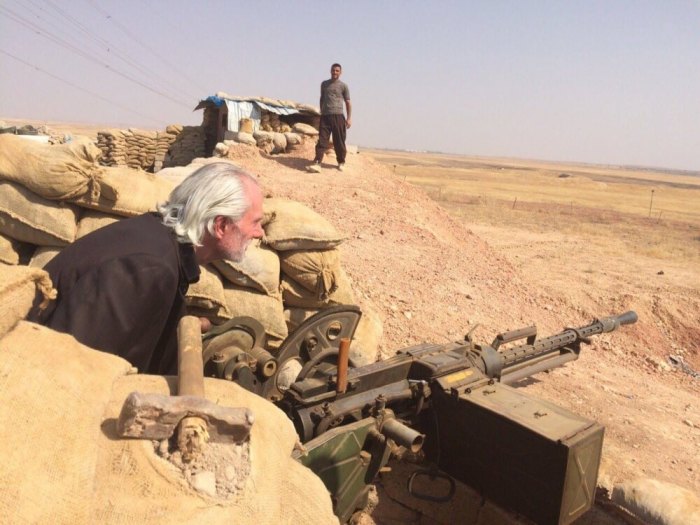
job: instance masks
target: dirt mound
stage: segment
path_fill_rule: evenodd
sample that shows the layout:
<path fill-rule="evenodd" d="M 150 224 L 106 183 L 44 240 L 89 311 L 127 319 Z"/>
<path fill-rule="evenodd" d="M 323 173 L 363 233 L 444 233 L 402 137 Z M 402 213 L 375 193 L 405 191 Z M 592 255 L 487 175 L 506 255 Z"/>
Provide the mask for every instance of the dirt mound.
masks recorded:
<path fill-rule="evenodd" d="M 599 274 L 599 282 L 578 282 L 565 275 L 566 257 L 559 254 L 562 275 L 553 272 L 546 252 L 532 262 L 537 269 L 538 280 L 521 269 L 437 205 L 425 192 L 395 176 L 391 168 L 362 153 L 348 156 L 345 172 L 338 172 L 333 155 L 327 155 L 320 175 L 303 170 L 313 157 L 313 143 L 308 142 L 289 155 L 238 158 L 240 165 L 258 176 L 267 194 L 301 201 L 331 221 L 348 239 L 339 249 L 360 304 L 377 310 L 385 328 L 379 351 L 385 358 L 401 347 L 426 342 L 442 343 L 459 339 L 478 323 L 474 336 L 479 342 L 490 342 L 496 333 L 535 324 L 543 336 L 560 331 L 565 327 L 585 325 L 595 317 L 637 310 L 641 320 L 635 325 L 601 337 L 583 351 L 579 361 L 522 383 L 533 393 L 606 425 L 601 483 L 611 490 L 616 483 L 642 476 L 655 477 L 696 491 L 700 490 L 700 414 L 697 409 L 698 381 L 665 365 L 661 357 L 683 345 L 688 351 L 686 358 L 691 364 L 700 351 L 697 317 L 698 294 L 664 294 L 662 289 L 638 290 L 632 278 L 640 267 L 616 268 L 616 274 Z M 696 312 L 695 321 L 689 321 L 687 307 Z M 541 286 L 551 278 L 552 286 Z M 617 284 L 604 286 L 606 279 Z"/>

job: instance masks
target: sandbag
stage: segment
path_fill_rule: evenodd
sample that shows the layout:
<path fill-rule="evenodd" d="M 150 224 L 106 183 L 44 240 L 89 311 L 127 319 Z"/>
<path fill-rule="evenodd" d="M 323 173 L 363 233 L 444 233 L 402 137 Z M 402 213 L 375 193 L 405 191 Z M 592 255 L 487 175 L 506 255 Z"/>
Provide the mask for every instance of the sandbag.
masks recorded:
<path fill-rule="evenodd" d="M 263 224 L 265 234 L 264 241 L 277 251 L 293 250 L 317 250 L 334 248 L 345 239 L 325 218 L 301 203 L 290 200 L 278 198 L 264 199 L 263 205 L 264 217 Z"/>
<path fill-rule="evenodd" d="M 287 325 L 289 334 L 291 333 L 299 327 L 305 321 L 322 310 L 318 308 L 305 308 L 286 306 L 284 310 L 285 321 Z"/>
<path fill-rule="evenodd" d="M 308 124 L 302 123 L 295 123 L 292 127 L 292 131 L 302 135 L 316 136 L 320 133 L 316 128 Z"/>
<path fill-rule="evenodd" d="M 38 290 L 42 294 L 44 306 L 51 300 L 56 298 L 56 292 L 47 272 L 40 269 L 19 265 L 8 265 L 0 263 L 0 338 L 16 325 L 18 321 L 25 318 L 31 308 Z M 7 426 L 7 420 L 1 420 L 5 422 L 1 426 Z M 2 382 L 2 376 L 0 372 L 0 385 Z"/>
<path fill-rule="evenodd" d="M 218 273 L 213 267 L 207 265 L 205 266 L 200 266 L 200 280 L 196 283 L 190 284 L 185 298 L 187 307 L 197 309 L 198 313 L 205 312 L 216 313 L 217 318 L 230 319 L 232 316 L 227 306 L 227 301 L 224 295 L 224 290 L 221 278 Z"/>
<path fill-rule="evenodd" d="M 234 137 L 234 140 L 239 143 L 253 146 L 257 145 L 257 140 L 253 137 L 252 132 L 239 131 Z"/>
<path fill-rule="evenodd" d="M 28 264 L 29 266 L 37 268 L 44 268 L 61 250 L 61 248 L 55 247 L 37 247 Z"/>
<path fill-rule="evenodd" d="M 326 299 L 319 299 L 315 293 L 309 291 L 299 284 L 287 277 L 283 274 L 281 280 L 281 287 L 283 300 L 285 305 L 304 308 L 322 308 L 330 306 L 339 305 L 356 304 L 355 298 L 349 280 L 344 272 L 341 268 L 336 277 L 337 289 L 328 295 Z"/>
<path fill-rule="evenodd" d="M 76 237 L 78 239 L 96 230 L 118 221 L 122 218 L 120 217 L 90 210 L 83 213 L 78 223 Z"/>
<path fill-rule="evenodd" d="M 381 319 L 376 311 L 366 305 L 362 305 L 362 316 L 355 331 L 350 348 L 350 357 L 357 366 L 363 366 L 375 362 L 379 356 L 379 344 L 383 334 L 383 325 Z"/>
<path fill-rule="evenodd" d="M 253 291 L 248 288 L 239 287 L 229 283 L 224 284 L 224 294 L 228 308 L 232 317 L 251 316 L 262 324 L 268 337 L 278 341 L 284 340 L 288 334 L 284 313 L 284 307 L 280 296 L 271 296 Z M 271 346 L 277 346 L 276 341 L 271 341 Z"/>
<path fill-rule="evenodd" d="M 264 246 L 260 246 L 260 242 L 254 242 L 249 245 L 242 260 L 238 262 L 227 260 L 214 261 L 212 265 L 218 270 L 224 279 L 238 286 L 249 288 L 262 292 L 268 295 L 279 295 L 280 260 L 276 252 Z"/>
<path fill-rule="evenodd" d="M 700 523 L 700 498 L 690 490 L 667 482 L 650 478 L 639 478 L 614 485 L 611 500 L 623 507 L 642 522 L 654 525 L 694 525 Z"/>
<path fill-rule="evenodd" d="M 158 204 L 166 202 L 176 183 L 164 177 L 152 174 L 141 170 L 124 167 L 105 167 L 102 179 L 106 183 L 115 188 L 117 192 L 117 199 L 112 201 L 103 198 L 95 199 L 84 196 L 71 200 L 76 204 L 89 209 L 93 209 L 120 216 L 128 217 L 137 216 L 157 209 Z"/>
<path fill-rule="evenodd" d="M 239 122 L 239 132 L 243 133 L 252 134 L 253 132 L 253 120 L 249 118 L 241 118 Z"/>
<path fill-rule="evenodd" d="M 272 153 L 285 153 L 287 146 L 287 140 L 286 136 L 282 133 L 275 132 L 273 135 L 273 142 L 274 148 Z"/>
<path fill-rule="evenodd" d="M 0 179 L 10 181 L 21 185 L 44 198 L 54 200 L 65 200 L 88 194 L 94 200 L 101 196 L 112 199 L 117 195 L 109 183 L 102 180 L 103 168 L 99 166 L 97 161 L 101 155 L 100 149 L 89 140 L 76 140 L 62 145 L 47 145 L 23 139 L 13 135 L 0 135 Z"/>
<path fill-rule="evenodd" d="M 0 263 L 15 265 L 19 263 L 20 258 L 18 242 L 11 238 L 1 235 L 0 236 Z"/>
<path fill-rule="evenodd" d="M 63 246 L 74 242 L 77 230 L 77 210 L 70 205 L 45 199 L 37 195 L 20 185 L 7 182 L 0 182 L 0 233 L 17 240 L 40 246 Z"/>
<path fill-rule="evenodd" d="M 330 295 L 338 288 L 338 275 L 341 269 L 338 249 L 328 250 L 308 250 L 280 252 L 280 263 L 281 271 L 288 277 L 314 294 L 315 298 L 321 301 L 326 301 Z"/>
<path fill-rule="evenodd" d="M 0 472 L 0 514 L 20 523 L 99 523 L 121 525 L 137 523 L 148 525 L 178 523 L 239 524 L 290 523 L 337 524 L 328 493 L 319 478 L 290 457 L 297 440 L 292 423 L 274 405 L 228 381 L 205 379 L 205 397 L 221 405 L 250 408 L 255 418 L 248 443 L 227 446 L 238 467 L 229 473 L 238 483 L 231 492 L 211 495 L 195 490 L 188 482 L 182 470 L 158 454 L 152 441 L 120 438 L 116 433 L 115 423 L 127 394 L 134 391 L 173 395 L 177 379 L 128 373 L 131 368 L 127 360 L 88 348 L 69 336 L 23 321 L 0 342 L 0 375 L 2 379 L 3 401 L 0 405 L 0 439 L 6 452 Z M 226 465 L 206 463 L 205 468 L 219 467 L 226 474 Z"/>

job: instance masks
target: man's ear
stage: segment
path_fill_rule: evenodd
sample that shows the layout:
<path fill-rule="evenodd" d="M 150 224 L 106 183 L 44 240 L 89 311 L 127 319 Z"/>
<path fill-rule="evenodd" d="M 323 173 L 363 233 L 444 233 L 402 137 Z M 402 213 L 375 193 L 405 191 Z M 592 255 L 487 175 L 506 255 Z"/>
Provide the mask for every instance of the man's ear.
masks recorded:
<path fill-rule="evenodd" d="M 227 217 L 221 216 L 216 216 L 213 223 L 213 234 L 215 238 L 220 239 L 224 236 L 226 230 L 226 226 L 229 222 Z"/>

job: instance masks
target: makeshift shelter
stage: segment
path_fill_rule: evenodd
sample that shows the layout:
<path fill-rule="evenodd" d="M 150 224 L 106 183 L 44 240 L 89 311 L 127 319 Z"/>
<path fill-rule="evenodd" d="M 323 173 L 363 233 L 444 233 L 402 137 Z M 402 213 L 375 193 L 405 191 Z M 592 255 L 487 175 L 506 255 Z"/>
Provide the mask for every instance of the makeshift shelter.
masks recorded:
<path fill-rule="evenodd" d="M 231 96 L 222 92 L 200 101 L 195 110 L 204 109 L 202 125 L 206 136 L 206 151 L 211 152 L 216 144 L 224 140 L 233 139 L 239 131 L 253 133 L 259 130 L 270 131 L 285 131 L 287 127 L 291 128 L 295 123 L 302 123 L 311 125 L 318 129 L 320 118 L 320 112 L 316 107 L 287 100 L 280 100 L 263 97 L 245 97 Z"/>

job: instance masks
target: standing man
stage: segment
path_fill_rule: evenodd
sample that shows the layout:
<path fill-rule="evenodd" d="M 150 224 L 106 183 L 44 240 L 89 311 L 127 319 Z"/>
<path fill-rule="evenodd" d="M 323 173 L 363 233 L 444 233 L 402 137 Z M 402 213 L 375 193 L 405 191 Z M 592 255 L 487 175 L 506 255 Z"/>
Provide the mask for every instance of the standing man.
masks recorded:
<path fill-rule="evenodd" d="M 142 372 L 167 375 L 177 374 L 177 324 L 186 313 L 185 295 L 189 285 L 199 280 L 199 266 L 218 259 L 241 260 L 250 241 L 262 237 L 262 194 L 257 182 L 251 175 L 228 163 L 212 163 L 195 171 L 173 190 L 167 202 L 159 206 L 159 211 L 120 221 L 97 230 L 68 246 L 45 266 L 58 292 L 57 299 L 42 311 L 37 301 L 27 319 L 73 336 L 87 346 L 123 357 Z"/>
<path fill-rule="evenodd" d="M 321 162 L 329 144 L 329 139 L 332 135 L 333 143 L 339 170 L 343 172 L 346 155 L 346 130 L 351 127 L 351 117 L 352 109 L 348 85 L 340 80 L 342 69 L 341 64 L 335 63 L 331 66 L 331 78 L 322 82 L 320 100 L 321 117 L 318 140 L 313 164 L 307 167 L 310 172 L 321 173 Z M 347 120 L 344 115 L 343 104 L 347 113 Z"/>

